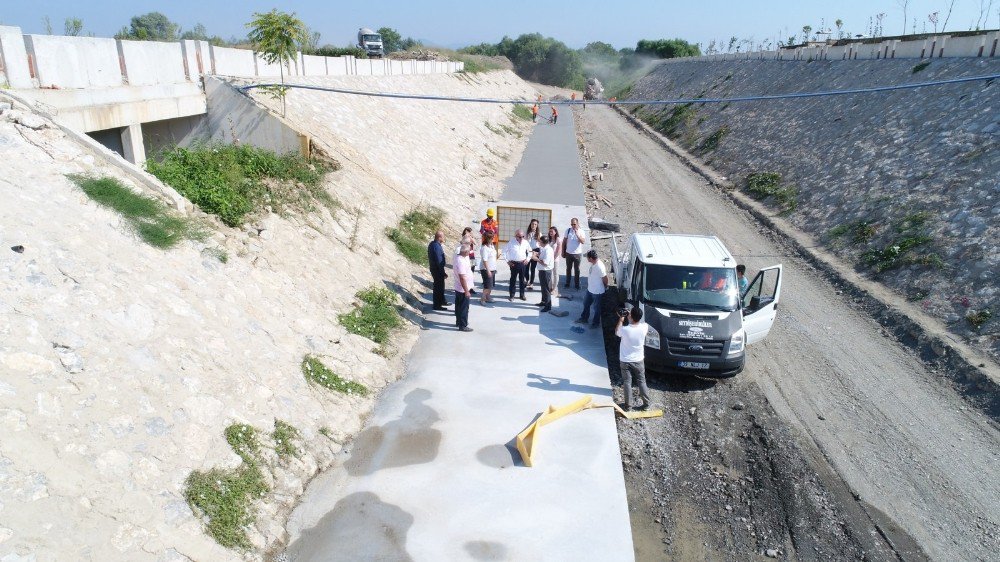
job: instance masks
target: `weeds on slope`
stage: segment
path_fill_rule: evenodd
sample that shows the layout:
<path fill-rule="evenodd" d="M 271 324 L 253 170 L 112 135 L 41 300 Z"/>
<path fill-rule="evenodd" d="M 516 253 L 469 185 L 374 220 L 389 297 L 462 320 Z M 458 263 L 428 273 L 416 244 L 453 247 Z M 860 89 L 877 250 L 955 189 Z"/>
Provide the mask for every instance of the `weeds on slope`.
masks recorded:
<path fill-rule="evenodd" d="M 168 249 L 185 239 L 204 240 L 205 232 L 195 220 L 175 215 L 164 203 L 156 199 L 136 193 L 116 179 L 108 177 L 92 177 L 74 174 L 67 177 L 79 186 L 90 199 L 114 211 L 123 217 L 131 229 L 145 242 L 157 248 Z"/>
<path fill-rule="evenodd" d="M 427 245 L 434 233 L 439 229 L 444 217 L 444 212 L 438 208 L 430 206 L 411 211 L 404 216 L 397 227 L 387 229 L 386 234 L 395 244 L 398 251 L 414 264 L 425 266 L 429 264 L 427 256 Z"/>
<path fill-rule="evenodd" d="M 520 104 L 515 104 L 513 110 L 513 115 L 523 120 L 530 121 L 532 120 L 532 114 L 531 110 L 528 106 Z"/>
<path fill-rule="evenodd" d="M 387 344 L 392 331 L 402 326 L 402 319 L 396 308 L 397 295 L 385 287 L 373 286 L 358 292 L 356 296 L 362 304 L 349 313 L 342 314 L 338 317 L 340 322 L 350 333 L 362 336 L 382 345 Z"/>
<path fill-rule="evenodd" d="M 227 145 L 220 144 L 187 148 L 177 147 L 159 154 L 157 158 L 146 162 L 147 170 L 209 213 L 217 215 L 227 226 L 240 226 L 249 214 L 263 211 L 267 206 L 279 213 L 291 211 L 308 212 L 315 210 L 318 203 L 334 210 L 340 204 L 320 185 L 326 173 L 340 168 L 335 162 L 306 158 L 294 153 L 282 155 L 245 144 Z"/>
<path fill-rule="evenodd" d="M 307 381 L 318 385 L 333 391 L 349 395 L 353 395 L 366 396 L 369 392 L 367 387 L 357 382 L 344 379 L 335 373 L 314 356 L 306 355 L 301 364 L 301 368 L 304 376 Z"/>
<path fill-rule="evenodd" d="M 792 213 L 797 207 L 798 188 L 791 186 L 783 185 L 781 175 L 773 172 L 753 172 L 746 177 L 746 190 L 752 195 L 760 199 L 773 198 L 780 205 L 782 214 Z"/>

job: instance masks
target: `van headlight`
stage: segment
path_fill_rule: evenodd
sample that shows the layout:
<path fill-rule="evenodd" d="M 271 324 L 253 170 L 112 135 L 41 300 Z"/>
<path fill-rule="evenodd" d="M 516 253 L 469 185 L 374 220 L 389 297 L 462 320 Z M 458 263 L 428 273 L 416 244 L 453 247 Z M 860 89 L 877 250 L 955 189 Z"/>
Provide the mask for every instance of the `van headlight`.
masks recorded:
<path fill-rule="evenodd" d="M 728 355 L 736 355 L 740 354 L 744 352 L 745 338 L 745 332 L 741 330 L 740 332 L 732 337 L 731 341 Z"/>
<path fill-rule="evenodd" d="M 654 328 L 649 328 L 646 335 L 645 340 L 645 346 L 650 348 L 660 350 L 660 337 L 658 332 Z"/>

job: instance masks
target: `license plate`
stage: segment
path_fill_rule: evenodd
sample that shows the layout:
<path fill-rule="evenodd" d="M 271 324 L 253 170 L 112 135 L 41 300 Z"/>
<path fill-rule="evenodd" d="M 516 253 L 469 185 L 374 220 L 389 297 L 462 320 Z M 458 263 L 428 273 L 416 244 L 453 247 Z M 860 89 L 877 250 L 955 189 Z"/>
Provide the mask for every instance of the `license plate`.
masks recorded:
<path fill-rule="evenodd" d="M 678 366 L 682 368 L 707 370 L 710 366 L 709 363 L 701 362 L 696 362 L 682 361 L 678 363 Z"/>

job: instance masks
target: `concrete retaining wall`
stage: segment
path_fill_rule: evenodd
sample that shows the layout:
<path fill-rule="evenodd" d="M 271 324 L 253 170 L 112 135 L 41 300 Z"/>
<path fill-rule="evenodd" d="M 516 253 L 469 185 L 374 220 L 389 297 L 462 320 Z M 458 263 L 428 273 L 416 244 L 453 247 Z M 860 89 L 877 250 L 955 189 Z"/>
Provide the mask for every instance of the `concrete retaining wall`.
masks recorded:
<path fill-rule="evenodd" d="M 205 77 L 205 87 L 208 103 L 208 114 L 204 124 L 205 128 L 192 135 L 190 139 L 215 141 L 227 143 L 236 142 L 245 143 L 279 153 L 298 152 L 308 156 L 309 146 L 309 138 L 299 132 L 259 105 L 250 98 L 222 80 L 214 77 Z"/>
<path fill-rule="evenodd" d="M 5 83 L 16 89 L 45 88 L 73 89 L 124 86 L 142 86 L 198 82 L 202 75 L 218 75 L 244 78 L 280 76 L 281 70 L 277 64 L 267 64 L 255 51 L 213 46 L 207 42 L 188 40 L 174 43 L 118 40 L 107 38 L 75 37 L 44 35 L 23 35 L 18 27 L 0 26 L 0 84 Z M 462 71 L 465 64 L 453 62 L 441 63 L 379 59 L 356 59 L 350 56 L 338 57 L 321 57 L 297 53 L 284 70 L 285 76 L 367 75 L 387 75 L 449 73 Z"/>

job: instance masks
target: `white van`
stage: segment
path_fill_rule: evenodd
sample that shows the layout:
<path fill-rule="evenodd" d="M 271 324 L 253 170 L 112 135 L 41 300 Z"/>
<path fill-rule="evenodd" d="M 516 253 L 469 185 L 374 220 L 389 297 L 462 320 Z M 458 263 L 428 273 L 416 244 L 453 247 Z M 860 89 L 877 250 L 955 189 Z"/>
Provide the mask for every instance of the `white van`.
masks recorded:
<path fill-rule="evenodd" d="M 617 241 L 612 237 L 614 275 L 623 299 L 632 306 L 642 306 L 644 320 L 651 326 L 645 344 L 645 362 L 650 370 L 687 373 L 701 377 L 722 378 L 734 376 L 744 370 L 745 346 L 762 339 L 768 334 L 774 321 L 781 291 L 782 265 L 761 269 L 742 295 L 738 288 L 735 259 L 717 237 L 658 233 L 638 233 L 632 235 L 623 251 L 619 250 Z"/>

